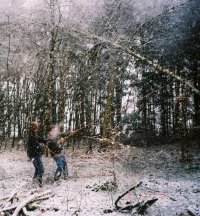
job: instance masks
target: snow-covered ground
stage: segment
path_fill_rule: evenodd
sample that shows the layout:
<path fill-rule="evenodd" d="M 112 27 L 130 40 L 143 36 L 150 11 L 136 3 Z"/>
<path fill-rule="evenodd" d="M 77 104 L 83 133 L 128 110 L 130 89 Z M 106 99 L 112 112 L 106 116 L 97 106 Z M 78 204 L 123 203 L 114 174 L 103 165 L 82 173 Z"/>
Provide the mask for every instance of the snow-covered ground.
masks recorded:
<path fill-rule="evenodd" d="M 170 145 L 168 146 L 160 146 L 148 148 L 128 147 L 112 152 L 100 153 L 95 150 L 90 154 L 86 154 L 84 148 L 76 149 L 74 151 L 70 148 L 65 150 L 68 157 L 69 177 L 67 180 L 61 179 L 59 182 L 53 183 L 53 175 L 55 168 L 55 162 L 51 158 L 43 157 L 45 167 L 44 184 L 43 188 L 39 188 L 36 182 L 32 182 L 33 171 L 33 167 L 32 163 L 28 161 L 24 150 L 8 149 L 10 150 L 1 149 L 0 154 L 0 209 L 18 203 L 32 194 L 51 190 L 53 195 L 47 199 L 34 202 L 38 204 L 38 208 L 34 211 L 30 211 L 28 215 L 41 216 L 93 216 L 97 216 L 106 215 L 110 216 L 121 215 L 138 215 L 135 208 L 131 213 L 122 213 L 115 211 L 106 214 L 103 210 L 114 209 L 114 204 L 117 198 L 123 193 L 137 184 L 142 181 L 142 185 L 130 192 L 119 203 L 122 207 L 128 203 L 134 204 L 154 198 L 158 198 L 157 202 L 147 209 L 146 215 L 157 216 L 182 216 L 193 215 L 200 216 L 200 169 L 192 169 L 179 161 L 180 157 L 180 151 L 178 145 Z M 7 201 L 4 197 L 9 195 L 20 187 L 16 196 L 19 200 L 14 199 L 12 204 Z M 107 182 L 116 183 L 114 190 L 108 190 L 102 191 L 102 185 Z"/>

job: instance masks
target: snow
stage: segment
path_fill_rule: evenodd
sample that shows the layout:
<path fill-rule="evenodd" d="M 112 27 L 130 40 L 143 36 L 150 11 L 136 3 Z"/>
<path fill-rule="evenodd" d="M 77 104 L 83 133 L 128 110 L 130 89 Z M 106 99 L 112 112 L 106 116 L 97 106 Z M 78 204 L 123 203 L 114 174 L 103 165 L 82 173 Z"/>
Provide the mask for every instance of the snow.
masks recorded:
<path fill-rule="evenodd" d="M 35 191 L 42 192 L 50 189 L 54 195 L 48 199 L 35 202 L 41 207 L 34 211 L 30 211 L 30 215 L 37 216 L 65 216 L 69 215 L 88 216 L 95 215 L 93 216 L 107 215 L 112 216 L 119 215 L 138 215 L 136 212 L 128 213 L 113 212 L 108 214 L 103 213 L 107 209 L 114 209 L 114 203 L 118 196 L 137 184 L 142 180 L 142 185 L 127 194 L 119 204 L 123 206 L 127 202 L 134 204 L 143 200 L 145 201 L 154 198 L 158 198 L 158 201 L 148 209 L 146 215 L 157 216 L 189 215 L 187 211 L 191 211 L 196 216 L 200 216 L 200 173 L 198 169 L 190 169 L 179 161 L 180 157 L 180 150 L 178 145 L 171 145 L 167 146 L 159 146 L 146 148 L 132 147 L 127 146 L 119 150 L 111 151 L 100 153 L 94 149 L 91 154 L 86 154 L 85 148 L 80 148 L 73 151 L 71 147 L 65 150 L 68 159 L 69 177 L 67 180 L 61 179 L 59 182 L 53 183 L 53 176 L 55 169 L 55 163 L 52 158 L 43 157 L 45 167 L 44 184 L 43 188 L 39 188 L 36 182 L 32 182 L 33 170 L 32 162 L 28 162 L 26 154 L 24 150 L 10 149 L 1 149 L 0 156 L 1 165 L 0 166 L 0 197 L 10 194 L 23 183 L 26 183 L 17 194 L 19 197 Z M 113 182 L 116 176 L 117 189 L 113 191 L 97 191 L 91 190 L 95 187 L 109 181 Z M 0 210 L 5 202 L 0 198 Z"/>

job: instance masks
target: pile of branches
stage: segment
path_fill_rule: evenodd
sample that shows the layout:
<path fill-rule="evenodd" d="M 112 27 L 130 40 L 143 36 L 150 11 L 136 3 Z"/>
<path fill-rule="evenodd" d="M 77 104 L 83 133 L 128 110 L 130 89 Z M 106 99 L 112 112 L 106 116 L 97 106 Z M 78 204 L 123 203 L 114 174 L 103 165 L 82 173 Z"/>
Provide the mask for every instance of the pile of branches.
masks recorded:
<path fill-rule="evenodd" d="M 39 204 L 34 202 L 36 202 L 41 201 L 49 198 L 53 196 L 54 195 L 51 190 L 49 190 L 42 192 L 31 191 L 30 193 L 24 195 L 19 193 L 20 189 L 26 184 L 21 184 L 20 187 L 13 190 L 10 195 L 2 197 L 0 197 L 0 216 L 3 215 L 10 215 L 15 216 L 26 215 L 24 216 L 30 215 L 28 211 L 32 211 L 38 208 L 40 208 Z"/>

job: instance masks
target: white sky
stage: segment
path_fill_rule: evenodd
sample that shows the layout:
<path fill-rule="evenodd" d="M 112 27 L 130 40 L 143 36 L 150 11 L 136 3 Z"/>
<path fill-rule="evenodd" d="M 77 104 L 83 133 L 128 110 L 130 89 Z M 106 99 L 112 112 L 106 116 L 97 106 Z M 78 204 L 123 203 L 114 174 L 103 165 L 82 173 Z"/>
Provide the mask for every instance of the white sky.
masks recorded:
<path fill-rule="evenodd" d="M 25 0 L 24 4 L 23 2 L 23 7 L 27 8 L 31 8 L 35 6 L 36 5 L 38 0 Z"/>
<path fill-rule="evenodd" d="M 16 8 L 23 7 L 27 9 L 31 9 L 36 6 L 40 3 L 44 2 L 44 0 L 0 0 L 0 9 L 8 8 L 12 8 L 12 9 Z M 59 0 L 64 4 L 69 4 L 69 2 L 74 3 L 77 5 L 79 5 L 78 4 L 87 6 L 89 5 L 93 6 L 92 5 L 96 4 L 97 0 L 71 0 L 73 1 L 65 0 Z"/>

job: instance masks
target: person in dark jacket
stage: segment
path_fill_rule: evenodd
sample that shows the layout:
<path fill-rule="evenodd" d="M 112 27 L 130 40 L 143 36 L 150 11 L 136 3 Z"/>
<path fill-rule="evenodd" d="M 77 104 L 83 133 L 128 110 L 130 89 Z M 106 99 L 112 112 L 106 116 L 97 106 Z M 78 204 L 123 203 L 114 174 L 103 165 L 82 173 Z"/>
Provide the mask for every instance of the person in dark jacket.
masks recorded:
<path fill-rule="evenodd" d="M 31 122 L 29 128 L 29 134 L 27 144 L 27 155 L 29 158 L 33 163 L 35 170 L 33 178 L 34 180 L 35 178 L 38 182 L 40 187 L 42 187 L 42 177 L 44 173 L 44 166 L 42 161 L 43 145 L 45 142 L 46 144 L 46 140 L 41 137 L 37 134 L 38 128 L 39 127 L 37 122 Z"/>
<path fill-rule="evenodd" d="M 55 161 L 57 166 L 54 176 L 54 181 L 58 181 L 62 174 L 63 172 L 64 179 L 67 179 L 68 175 L 68 169 L 66 160 L 65 156 L 63 152 L 63 144 L 67 135 L 68 134 L 62 133 L 60 133 L 55 125 L 50 125 L 49 129 L 48 138 L 48 146 L 50 153 L 52 157 Z"/>

